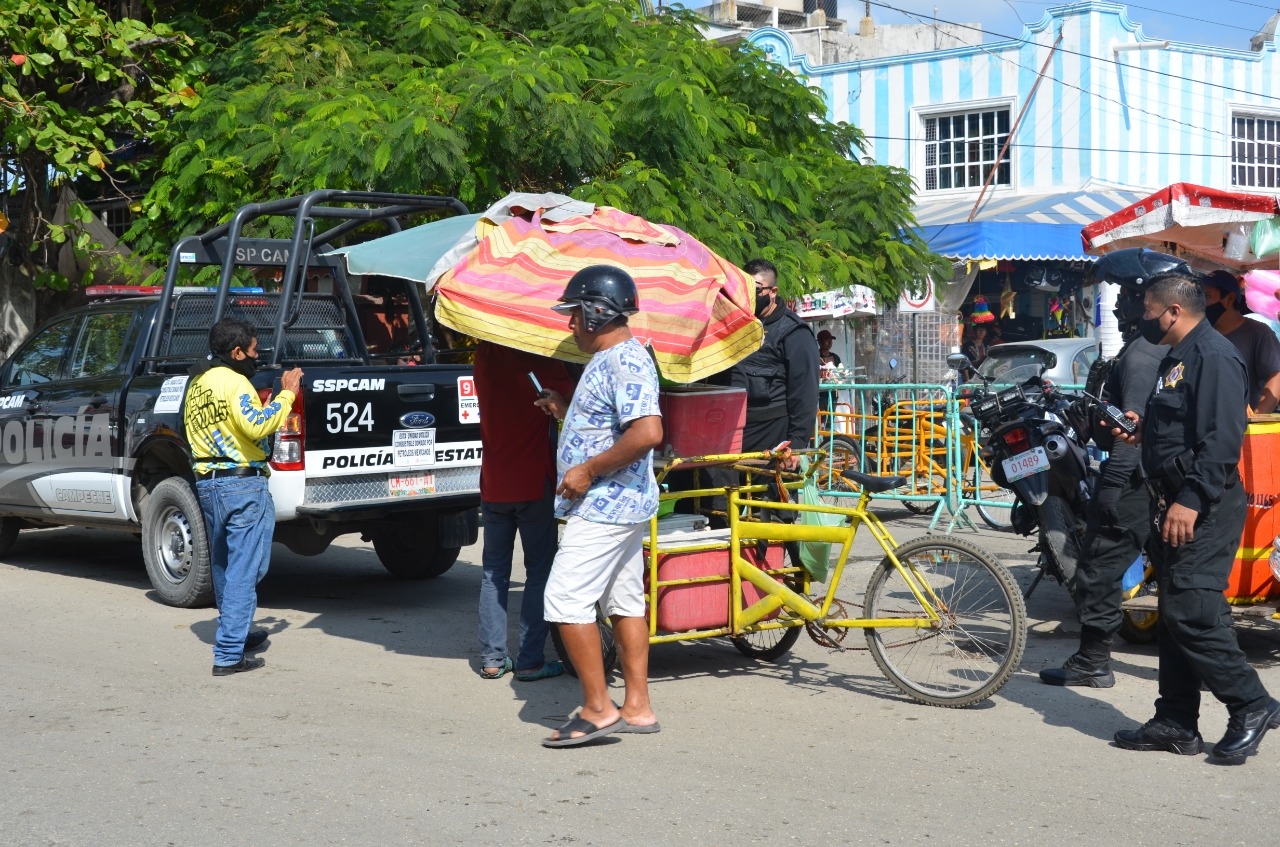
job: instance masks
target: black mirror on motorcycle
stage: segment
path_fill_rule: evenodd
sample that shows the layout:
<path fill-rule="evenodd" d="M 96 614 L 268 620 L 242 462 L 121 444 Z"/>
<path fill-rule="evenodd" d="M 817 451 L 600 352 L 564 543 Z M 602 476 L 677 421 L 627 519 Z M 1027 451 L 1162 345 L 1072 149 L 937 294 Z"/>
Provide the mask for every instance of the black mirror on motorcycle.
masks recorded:
<path fill-rule="evenodd" d="M 949 369 L 960 371 L 973 368 L 972 363 L 968 357 L 962 353 L 956 352 L 948 355 L 946 359 L 946 363 Z"/>

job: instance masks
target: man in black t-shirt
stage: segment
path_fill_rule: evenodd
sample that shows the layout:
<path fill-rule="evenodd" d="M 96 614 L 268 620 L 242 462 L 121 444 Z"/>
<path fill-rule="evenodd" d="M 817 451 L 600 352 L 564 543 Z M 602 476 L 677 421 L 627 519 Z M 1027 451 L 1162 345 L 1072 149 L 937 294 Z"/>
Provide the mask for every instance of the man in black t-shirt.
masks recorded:
<path fill-rule="evenodd" d="M 1205 291 L 1206 315 L 1211 324 L 1235 346 L 1245 363 L 1249 388 L 1249 407 L 1254 414 L 1268 414 L 1274 412 L 1280 399 L 1280 341 L 1267 326 L 1247 318 L 1240 311 L 1241 291 L 1238 279 L 1228 271 L 1220 270 L 1206 275 L 1201 281 Z"/>

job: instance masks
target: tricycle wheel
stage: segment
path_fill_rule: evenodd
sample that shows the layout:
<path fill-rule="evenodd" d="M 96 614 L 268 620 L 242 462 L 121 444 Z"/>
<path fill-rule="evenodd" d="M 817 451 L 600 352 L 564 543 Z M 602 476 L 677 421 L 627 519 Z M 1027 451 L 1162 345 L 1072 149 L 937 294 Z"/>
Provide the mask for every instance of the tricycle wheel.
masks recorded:
<path fill-rule="evenodd" d="M 893 684 L 919 702 L 946 707 L 970 706 L 988 698 L 1004 685 L 1019 665 L 1026 644 L 1026 614 L 1022 596 L 1013 578 L 1003 565 L 972 543 L 956 539 L 943 540 L 927 536 L 898 546 L 894 554 L 934 606 L 941 619 L 935 624 L 867 629 L 866 636 L 873 659 Z M 920 619 L 928 616 L 902 574 L 886 556 L 874 571 L 865 594 L 864 613 L 870 619 Z"/>
<path fill-rule="evenodd" d="M 1145 645 L 1155 643 L 1158 637 L 1158 629 L 1159 615 L 1158 611 L 1134 611 L 1124 610 L 1118 633 L 1122 639 L 1131 644 Z M 1147 596 L 1155 593 L 1156 588 L 1154 580 L 1147 580 L 1133 596 Z"/>
<path fill-rule="evenodd" d="M 604 669 L 607 677 L 617 662 L 617 648 L 611 623 L 607 617 L 597 609 L 597 626 L 600 635 Z M 553 644 L 568 673 L 576 679 L 578 675 L 559 632 L 557 624 L 549 623 L 550 633 Z"/>
<path fill-rule="evenodd" d="M 744 656 L 763 661 L 776 661 L 789 651 L 801 634 L 801 628 L 797 626 L 787 628 L 769 629 L 756 631 L 732 638 L 732 643 Z"/>

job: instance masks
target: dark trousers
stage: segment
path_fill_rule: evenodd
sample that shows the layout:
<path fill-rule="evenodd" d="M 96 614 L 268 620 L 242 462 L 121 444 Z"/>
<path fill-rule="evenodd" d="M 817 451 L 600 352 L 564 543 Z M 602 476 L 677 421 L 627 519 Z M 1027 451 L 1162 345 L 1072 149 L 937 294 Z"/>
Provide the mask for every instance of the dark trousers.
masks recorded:
<path fill-rule="evenodd" d="M 1154 526 L 1148 547 L 1160 574 L 1158 643 L 1159 653 L 1159 696 L 1155 703 L 1156 717 L 1168 719 L 1187 729 L 1197 729 L 1202 682 L 1232 715 L 1265 707 L 1269 695 L 1238 645 L 1224 593 L 1245 523 L 1246 495 L 1238 478 L 1224 493 L 1220 501 L 1196 522 L 1193 541 L 1174 549 L 1163 542 Z M 1153 504 L 1152 520 L 1159 516 Z"/>
<path fill-rule="evenodd" d="M 1111 636 L 1118 630 L 1122 621 L 1121 603 L 1123 575 L 1138 557 L 1150 534 L 1150 497 L 1144 483 L 1134 474 L 1121 490 L 1114 521 L 1100 517 L 1095 507 L 1090 515 L 1075 585 L 1076 593 L 1075 600 L 1081 625 Z"/>

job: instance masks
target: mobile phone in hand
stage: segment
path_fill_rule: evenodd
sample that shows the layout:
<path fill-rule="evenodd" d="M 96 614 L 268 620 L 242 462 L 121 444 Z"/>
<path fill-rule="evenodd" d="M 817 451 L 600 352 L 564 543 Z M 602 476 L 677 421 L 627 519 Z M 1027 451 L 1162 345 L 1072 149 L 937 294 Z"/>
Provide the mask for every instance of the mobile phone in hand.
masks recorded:
<path fill-rule="evenodd" d="M 1115 429 L 1119 429 L 1127 435 L 1131 436 L 1137 431 L 1137 422 L 1125 416 L 1123 410 L 1087 393 L 1086 397 L 1094 402 L 1097 413 L 1105 423 Z"/>
<path fill-rule="evenodd" d="M 529 372 L 528 377 L 539 397 L 544 397 L 548 395 L 548 393 L 541 385 L 534 372 Z"/>

